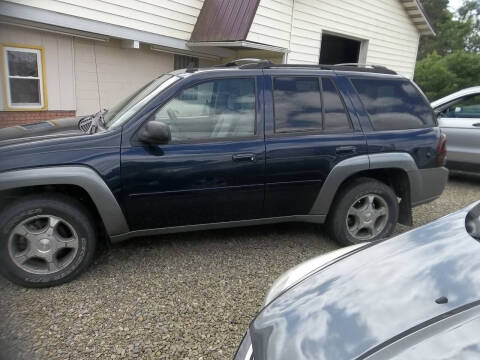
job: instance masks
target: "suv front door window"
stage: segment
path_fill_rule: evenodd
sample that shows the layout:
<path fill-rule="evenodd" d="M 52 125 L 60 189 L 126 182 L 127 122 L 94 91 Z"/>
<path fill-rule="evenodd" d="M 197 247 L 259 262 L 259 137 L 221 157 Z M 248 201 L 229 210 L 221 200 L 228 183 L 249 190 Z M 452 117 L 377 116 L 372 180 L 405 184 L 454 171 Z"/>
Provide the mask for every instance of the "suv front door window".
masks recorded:
<path fill-rule="evenodd" d="M 165 122 L 171 129 L 172 141 L 177 142 L 233 138 L 254 136 L 255 128 L 255 82 L 253 78 L 236 79 L 222 79 L 204 82 L 189 88 L 183 91 L 171 100 L 154 115 L 154 120 Z"/>

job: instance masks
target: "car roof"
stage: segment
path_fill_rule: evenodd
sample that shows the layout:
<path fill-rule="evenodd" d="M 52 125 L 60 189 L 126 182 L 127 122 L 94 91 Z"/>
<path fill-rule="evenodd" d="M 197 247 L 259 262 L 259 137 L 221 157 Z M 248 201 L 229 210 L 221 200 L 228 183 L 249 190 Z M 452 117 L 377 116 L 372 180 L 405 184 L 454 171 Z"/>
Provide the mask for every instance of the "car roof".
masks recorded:
<path fill-rule="evenodd" d="M 454 101 L 459 98 L 470 95 L 480 94 L 480 86 L 475 86 L 477 87 L 472 87 L 464 89 L 461 90 L 456 92 L 437 100 L 432 102 L 431 104 L 432 108 L 436 108 Z"/>
<path fill-rule="evenodd" d="M 402 334 L 406 335 L 419 326 L 480 299 L 480 244 L 466 231 L 465 220 L 470 207 L 425 226 L 359 251 L 311 275 L 281 295 L 264 308 L 250 326 L 255 358 L 263 360 L 282 360 L 291 359 L 302 360 L 311 358 L 345 360 L 361 358 L 377 350 Z M 448 297 L 448 303 L 440 304 L 435 301 L 442 297 Z"/>

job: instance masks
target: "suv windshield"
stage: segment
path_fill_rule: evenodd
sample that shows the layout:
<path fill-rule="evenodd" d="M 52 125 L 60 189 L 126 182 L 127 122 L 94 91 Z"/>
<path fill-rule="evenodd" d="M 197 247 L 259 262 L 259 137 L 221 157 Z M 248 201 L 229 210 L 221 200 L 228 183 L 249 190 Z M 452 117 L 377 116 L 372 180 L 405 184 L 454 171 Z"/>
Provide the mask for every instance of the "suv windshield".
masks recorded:
<path fill-rule="evenodd" d="M 180 79 L 179 77 L 169 74 L 165 74 L 150 82 L 129 96 L 112 107 L 105 113 L 103 117 L 106 128 L 114 128 L 122 125 L 134 114 L 141 108 L 162 91 L 169 86 Z"/>

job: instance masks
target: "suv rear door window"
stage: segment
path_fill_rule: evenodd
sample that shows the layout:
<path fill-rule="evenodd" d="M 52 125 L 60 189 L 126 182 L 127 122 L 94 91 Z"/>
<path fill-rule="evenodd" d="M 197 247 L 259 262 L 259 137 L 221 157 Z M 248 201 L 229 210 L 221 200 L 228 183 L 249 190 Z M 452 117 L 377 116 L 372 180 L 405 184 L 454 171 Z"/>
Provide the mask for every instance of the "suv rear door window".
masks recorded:
<path fill-rule="evenodd" d="M 322 92 L 324 108 L 324 126 L 325 130 L 338 132 L 339 131 L 348 131 L 352 129 L 350 121 L 345 109 L 343 102 L 334 83 L 328 78 L 322 78 Z"/>
<path fill-rule="evenodd" d="M 275 77 L 273 82 L 274 94 L 275 128 L 275 133 L 280 133 L 302 131 L 306 131 L 314 129 L 322 130 L 322 113 L 319 77 Z"/>
<path fill-rule="evenodd" d="M 432 110 L 423 97 L 410 81 L 406 80 L 376 79 L 351 79 L 352 82 L 358 93 L 369 116 L 375 130 L 397 130 L 422 128 L 435 126 L 435 123 Z"/>

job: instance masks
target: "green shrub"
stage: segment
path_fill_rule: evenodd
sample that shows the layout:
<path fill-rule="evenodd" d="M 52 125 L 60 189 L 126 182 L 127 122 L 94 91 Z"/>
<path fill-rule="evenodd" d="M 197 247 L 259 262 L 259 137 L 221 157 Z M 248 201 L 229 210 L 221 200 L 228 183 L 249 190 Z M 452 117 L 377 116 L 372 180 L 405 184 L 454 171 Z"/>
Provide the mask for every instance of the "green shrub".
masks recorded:
<path fill-rule="evenodd" d="M 415 74 L 415 80 L 425 93 L 431 102 L 436 100 L 453 92 L 472 86 L 480 86 L 480 54 L 458 51 L 444 56 L 440 56 L 435 52 L 427 56 L 423 59 L 417 62 Z"/>

